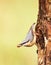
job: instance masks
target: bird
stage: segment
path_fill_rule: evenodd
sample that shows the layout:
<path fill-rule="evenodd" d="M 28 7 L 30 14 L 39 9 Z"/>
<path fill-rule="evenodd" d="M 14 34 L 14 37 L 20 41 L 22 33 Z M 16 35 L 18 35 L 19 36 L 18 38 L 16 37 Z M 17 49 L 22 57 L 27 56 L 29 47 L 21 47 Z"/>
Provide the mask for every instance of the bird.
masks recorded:
<path fill-rule="evenodd" d="M 25 38 L 21 43 L 16 46 L 19 47 L 20 47 L 24 45 L 24 46 L 29 47 L 33 45 L 33 43 L 34 45 L 33 40 L 35 40 L 35 36 L 36 36 L 34 32 L 35 32 L 35 28 L 36 24 L 34 23 L 33 23 L 28 32 Z M 26 43 L 30 42 L 29 43 L 29 44 Z"/>

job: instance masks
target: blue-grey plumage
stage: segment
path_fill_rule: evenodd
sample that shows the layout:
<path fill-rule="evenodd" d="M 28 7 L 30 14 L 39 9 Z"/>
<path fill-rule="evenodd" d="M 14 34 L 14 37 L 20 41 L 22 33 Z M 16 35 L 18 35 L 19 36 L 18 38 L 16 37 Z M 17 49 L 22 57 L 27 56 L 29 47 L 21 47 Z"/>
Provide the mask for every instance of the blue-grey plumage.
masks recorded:
<path fill-rule="evenodd" d="M 28 32 L 26 38 L 18 45 L 23 45 L 29 42 L 29 41 L 32 42 L 34 38 L 33 30 L 34 26 L 35 23 L 33 23 Z"/>
<path fill-rule="evenodd" d="M 20 43 L 23 44 L 24 44 L 30 41 L 31 43 L 34 37 L 33 31 L 34 25 L 34 23 L 30 28 L 25 39 Z"/>

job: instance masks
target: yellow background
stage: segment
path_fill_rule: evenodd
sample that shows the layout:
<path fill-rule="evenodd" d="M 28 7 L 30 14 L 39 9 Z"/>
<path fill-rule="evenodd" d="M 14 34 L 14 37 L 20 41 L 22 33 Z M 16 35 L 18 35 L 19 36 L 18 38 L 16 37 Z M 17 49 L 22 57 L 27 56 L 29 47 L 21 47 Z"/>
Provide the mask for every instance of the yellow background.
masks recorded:
<path fill-rule="evenodd" d="M 31 25 L 35 22 L 36 22 L 38 13 L 38 0 L 0 0 L 0 65 L 37 65 L 37 59 L 36 48 L 37 50 L 36 46 L 30 47 L 32 48 L 27 48 L 23 47 L 19 48 L 16 47 L 17 45 L 18 44 L 24 39 Z"/>

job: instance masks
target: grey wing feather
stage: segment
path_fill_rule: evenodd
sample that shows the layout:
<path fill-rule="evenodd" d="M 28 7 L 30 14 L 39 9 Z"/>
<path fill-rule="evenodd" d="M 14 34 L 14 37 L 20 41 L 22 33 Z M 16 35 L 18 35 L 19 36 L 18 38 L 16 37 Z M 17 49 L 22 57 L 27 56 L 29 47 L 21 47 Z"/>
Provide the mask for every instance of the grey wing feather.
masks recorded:
<path fill-rule="evenodd" d="M 30 41 L 30 43 L 33 39 L 34 38 L 33 31 L 34 23 L 30 28 L 30 29 L 26 37 L 21 43 L 21 44 L 25 44 Z"/>

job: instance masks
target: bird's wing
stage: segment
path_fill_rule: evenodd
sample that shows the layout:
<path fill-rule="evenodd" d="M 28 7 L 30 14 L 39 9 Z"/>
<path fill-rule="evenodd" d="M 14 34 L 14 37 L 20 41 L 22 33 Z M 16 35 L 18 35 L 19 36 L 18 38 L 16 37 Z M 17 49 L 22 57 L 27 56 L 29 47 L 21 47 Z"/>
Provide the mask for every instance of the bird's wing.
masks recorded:
<path fill-rule="evenodd" d="M 21 42 L 22 45 L 25 44 L 30 41 L 31 42 L 32 41 L 34 37 L 33 33 L 34 23 L 33 24 L 30 28 L 25 39 Z"/>

